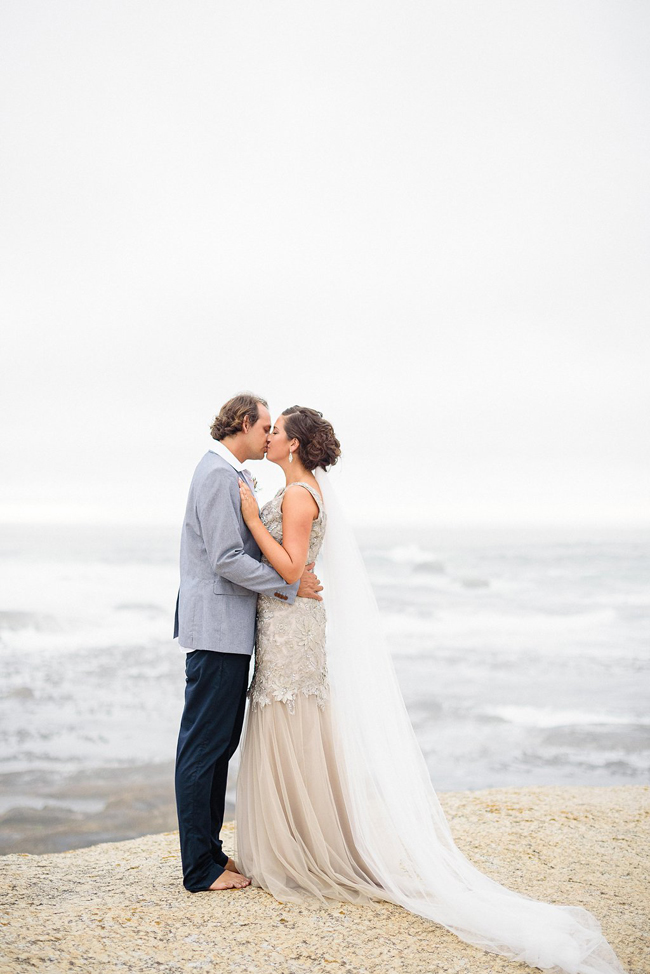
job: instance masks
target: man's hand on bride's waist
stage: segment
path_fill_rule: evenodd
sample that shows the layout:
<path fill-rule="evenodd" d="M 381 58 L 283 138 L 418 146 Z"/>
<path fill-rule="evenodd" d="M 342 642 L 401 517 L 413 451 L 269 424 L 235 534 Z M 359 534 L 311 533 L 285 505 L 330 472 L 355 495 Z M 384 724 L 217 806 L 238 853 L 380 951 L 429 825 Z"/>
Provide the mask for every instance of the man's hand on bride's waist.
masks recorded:
<path fill-rule="evenodd" d="M 311 598 L 322 602 L 322 597 L 316 593 L 323 591 L 323 587 L 314 572 L 314 561 L 306 566 L 300 579 L 300 582 L 296 597 Z"/>

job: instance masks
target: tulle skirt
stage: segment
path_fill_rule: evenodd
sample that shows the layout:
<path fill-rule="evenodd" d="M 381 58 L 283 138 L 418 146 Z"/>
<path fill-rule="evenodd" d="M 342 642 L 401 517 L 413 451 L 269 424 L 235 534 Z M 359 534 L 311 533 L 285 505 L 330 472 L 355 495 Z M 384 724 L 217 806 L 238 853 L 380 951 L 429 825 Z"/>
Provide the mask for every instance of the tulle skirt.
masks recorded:
<path fill-rule="evenodd" d="M 297 693 L 293 714 L 282 700 L 249 708 L 243 733 L 241 760 L 237 783 L 236 862 L 242 873 L 283 902 L 332 901 L 368 904 L 379 899 L 389 899 L 376 883 L 355 846 L 346 809 L 343 773 L 337 762 L 329 702 L 320 707 L 316 695 Z"/>
<path fill-rule="evenodd" d="M 456 865 L 463 864 L 468 872 L 461 884 L 452 868 L 438 878 L 445 889 L 424 895 L 416 884 L 411 900 L 403 902 L 376 879 L 355 844 L 347 809 L 350 805 L 333 729 L 329 701 L 321 708 L 315 695 L 296 695 L 294 713 L 281 700 L 248 709 L 243 735 L 241 761 L 237 784 L 237 820 L 235 860 L 241 872 L 280 901 L 312 905 L 334 901 L 375 906 L 381 900 L 400 904 L 447 927 L 468 943 L 555 974 L 560 971 L 575 974 L 611 974 L 624 971 L 612 949 L 603 936 L 597 919 L 582 908 L 547 904 L 504 888 L 477 870 L 457 851 Z"/>

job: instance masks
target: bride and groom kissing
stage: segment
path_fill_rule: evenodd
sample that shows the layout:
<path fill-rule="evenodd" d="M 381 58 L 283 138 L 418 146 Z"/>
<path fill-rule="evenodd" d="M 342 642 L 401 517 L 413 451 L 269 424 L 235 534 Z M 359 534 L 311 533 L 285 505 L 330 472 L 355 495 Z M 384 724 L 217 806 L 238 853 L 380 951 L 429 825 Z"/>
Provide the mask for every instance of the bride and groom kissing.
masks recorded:
<path fill-rule="evenodd" d="M 244 887 L 249 884 L 223 852 L 220 836 L 224 813 L 228 763 L 239 743 L 245 711 L 250 660 L 254 648 L 258 597 L 278 603 L 284 611 L 299 599 L 322 603 L 322 587 L 306 558 L 315 478 L 294 455 L 298 442 L 283 429 L 287 417 L 280 417 L 273 429 L 266 401 L 244 393 L 225 403 L 210 430 L 215 442 L 197 466 L 191 483 L 181 541 L 181 577 L 174 634 L 187 651 L 185 704 L 178 741 L 175 781 L 184 884 L 192 892 Z M 312 482 L 311 492 L 293 490 L 284 505 L 287 566 L 281 577 L 268 563 L 260 563 L 260 548 L 243 516 L 242 503 L 257 515 L 257 504 L 250 490 L 254 485 L 244 463 L 266 457 L 279 463 L 297 480 L 296 471 Z M 307 422 L 330 425 L 310 411 Z M 332 433 L 330 448 L 332 461 L 339 446 Z M 294 421 L 303 419 L 296 411 Z"/>
<path fill-rule="evenodd" d="M 260 887 L 281 901 L 307 904 L 391 902 L 440 924 L 468 943 L 540 969 L 579 974 L 625 974 L 596 917 L 581 907 L 550 904 L 516 893 L 480 872 L 458 849 L 432 784 L 405 708 L 364 562 L 326 472 L 342 452 L 331 424 L 314 408 L 290 406 L 272 423 L 266 400 L 244 393 L 226 402 L 211 426 L 213 445 L 198 463 L 191 482 L 181 537 L 179 591 L 174 632 L 186 654 L 186 688 L 176 756 L 175 785 L 184 886 L 192 892 Z M 223 823 L 228 764 L 243 737 L 237 786 L 235 862 L 224 853 L 220 834 Z M 265 457 L 282 468 L 287 483 L 259 511 L 246 461 Z M 252 650 L 256 661 L 250 688 L 248 681 Z M 318 556 L 324 587 L 313 571 Z"/>

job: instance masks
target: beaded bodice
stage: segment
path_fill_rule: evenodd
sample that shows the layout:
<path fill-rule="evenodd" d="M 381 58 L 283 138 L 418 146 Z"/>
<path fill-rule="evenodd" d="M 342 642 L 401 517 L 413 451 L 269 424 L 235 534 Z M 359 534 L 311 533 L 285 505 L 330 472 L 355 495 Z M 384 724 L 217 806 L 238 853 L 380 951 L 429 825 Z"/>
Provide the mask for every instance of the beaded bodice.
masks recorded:
<path fill-rule="evenodd" d="M 262 706 L 276 700 L 286 704 L 293 714 L 295 696 L 299 693 L 316 696 L 319 705 L 323 706 L 328 694 L 325 646 L 325 626 L 326 622 L 324 602 L 298 596 L 292 605 L 271 596 L 259 595 L 257 605 L 257 619 L 255 653 L 255 670 L 249 693 L 251 707 Z M 313 495 L 320 511 L 312 523 L 307 559 L 308 563 L 315 561 L 322 545 L 326 527 L 326 514 L 320 495 L 310 484 L 299 483 Z M 292 484 L 281 489 L 261 510 L 260 516 L 268 531 L 277 542 L 282 543 L 282 499 L 286 490 L 297 486 Z"/>
<path fill-rule="evenodd" d="M 298 482 L 280 489 L 273 498 L 264 505 L 260 512 L 261 519 L 269 532 L 276 541 L 282 544 L 282 500 L 288 487 L 301 486 L 309 491 L 318 505 L 319 513 L 312 523 L 308 552 L 307 563 L 315 561 L 321 547 L 325 533 L 326 521 L 326 515 L 320 495 L 311 485 L 303 482 Z M 263 561 L 268 563 L 267 559 L 263 557 Z"/>

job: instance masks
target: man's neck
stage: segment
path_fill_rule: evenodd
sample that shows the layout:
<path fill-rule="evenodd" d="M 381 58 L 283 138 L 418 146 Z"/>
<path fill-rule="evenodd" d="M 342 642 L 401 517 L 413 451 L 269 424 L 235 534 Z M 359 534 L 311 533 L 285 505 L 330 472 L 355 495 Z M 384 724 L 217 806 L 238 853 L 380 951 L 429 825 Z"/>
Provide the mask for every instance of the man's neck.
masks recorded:
<path fill-rule="evenodd" d="M 226 448 L 235 456 L 240 463 L 245 463 L 249 458 L 246 449 L 245 444 L 240 437 L 236 436 L 224 437 L 221 441 Z"/>

